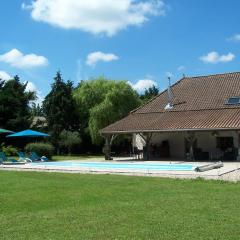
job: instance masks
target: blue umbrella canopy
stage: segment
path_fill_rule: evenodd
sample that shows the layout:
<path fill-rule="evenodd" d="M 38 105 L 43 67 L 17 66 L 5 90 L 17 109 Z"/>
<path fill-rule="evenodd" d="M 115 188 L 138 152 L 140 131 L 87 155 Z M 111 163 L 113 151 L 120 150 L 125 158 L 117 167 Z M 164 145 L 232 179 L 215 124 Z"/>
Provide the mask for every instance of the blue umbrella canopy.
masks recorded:
<path fill-rule="evenodd" d="M 51 135 L 48 135 L 48 134 L 36 131 L 34 131 L 29 129 L 27 130 L 26 130 L 12 134 L 11 134 L 6 137 L 48 137 Z"/>
<path fill-rule="evenodd" d="M 0 133 L 6 133 L 11 134 L 9 133 L 14 133 L 14 132 L 9 130 L 0 128 Z"/>

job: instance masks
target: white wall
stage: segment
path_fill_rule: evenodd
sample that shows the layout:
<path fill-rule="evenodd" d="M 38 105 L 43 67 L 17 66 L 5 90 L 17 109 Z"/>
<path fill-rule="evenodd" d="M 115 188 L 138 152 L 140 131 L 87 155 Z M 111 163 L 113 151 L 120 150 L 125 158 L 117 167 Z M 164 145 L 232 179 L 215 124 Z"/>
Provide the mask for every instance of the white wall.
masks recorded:
<path fill-rule="evenodd" d="M 211 152 L 212 150 L 216 149 L 216 136 L 213 136 L 215 135 L 211 133 L 213 132 L 198 132 L 197 131 L 196 136 L 198 140 L 198 146 L 200 149 L 201 147 L 203 151 Z M 218 137 L 233 137 L 234 145 L 236 147 L 238 147 L 238 133 L 235 131 L 218 131 L 217 134 Z"/>

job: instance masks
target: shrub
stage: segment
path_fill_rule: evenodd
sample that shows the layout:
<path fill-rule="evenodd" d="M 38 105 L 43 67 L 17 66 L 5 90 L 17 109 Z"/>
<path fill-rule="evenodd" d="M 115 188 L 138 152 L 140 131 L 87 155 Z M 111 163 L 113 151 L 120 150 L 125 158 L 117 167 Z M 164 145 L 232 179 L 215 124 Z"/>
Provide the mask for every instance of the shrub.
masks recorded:
<path fill-rule="evenodd" d="M 11 145 L 7 146 L 6 147 L 4 143 L 2 143 L 1 146 L 3 152 L 8 156 L 16 156 L 18 151 L 17 148 L 16 148 Z"/>
<path fill-rule="evenodd" d="M 79 133 L 76 131 L 69 131 L 63 130 L 60 135 L 60 145 L 66 147 L 68 151 L 68 153 L 70 156 L 72 152 L 72 148 L 76 145 L 81 143 L 81 139 Z"/>
<path fill-rule="evenodd" d="M 30 143 L 25 146 L 25 151 L 29 153 L 30 152 L 35 152 L 40 156 L 45 156 L 49 158 L 51 158 L 54 152 L 54 146 L 53 148 L 52 144 L 48 143 L 44 143 L 38 142 L 40 143 Z"/>

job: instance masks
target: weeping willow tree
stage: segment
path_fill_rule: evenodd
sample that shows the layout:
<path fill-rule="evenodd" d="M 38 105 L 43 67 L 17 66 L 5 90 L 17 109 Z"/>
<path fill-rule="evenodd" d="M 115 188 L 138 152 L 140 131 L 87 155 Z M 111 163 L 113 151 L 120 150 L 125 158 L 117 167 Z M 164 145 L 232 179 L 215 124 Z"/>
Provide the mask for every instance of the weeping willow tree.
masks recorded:
<path fill-rule="evenodd" d="M 136 92 L 132 88 L 126 81 L 118 81 L 105 79 L 103 76 L 99 78 L 88 81 L 81 82 L 80 86 L 74 91 L 74 97 L 77 103 L 81 118 L 80 121 L 82 128 L 90 136 L 93 143 L 96 144 L 102 144 L 102 138 L 99 133 L 99 130 L 116 121 L 126 116 L 132 110 L 139 106 L 141 102 Z"/>

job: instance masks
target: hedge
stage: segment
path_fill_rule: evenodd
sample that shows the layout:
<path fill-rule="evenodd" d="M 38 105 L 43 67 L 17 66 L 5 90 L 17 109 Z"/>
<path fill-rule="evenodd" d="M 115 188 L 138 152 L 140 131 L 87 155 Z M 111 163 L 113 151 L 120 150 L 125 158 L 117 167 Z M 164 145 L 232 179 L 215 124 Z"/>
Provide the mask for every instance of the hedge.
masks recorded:
<path fill-rule="evenodd" d="M 49 158 L 51 158 L 54 152 L 54 148 L 52 144 L 48 143 L 44 143 L 41 142 L 37 143 L 30 143 L 25 146 L 25 151 L 29 153 L 31 152 L 35 152 L 40 156 L 45 156 Z"/>

